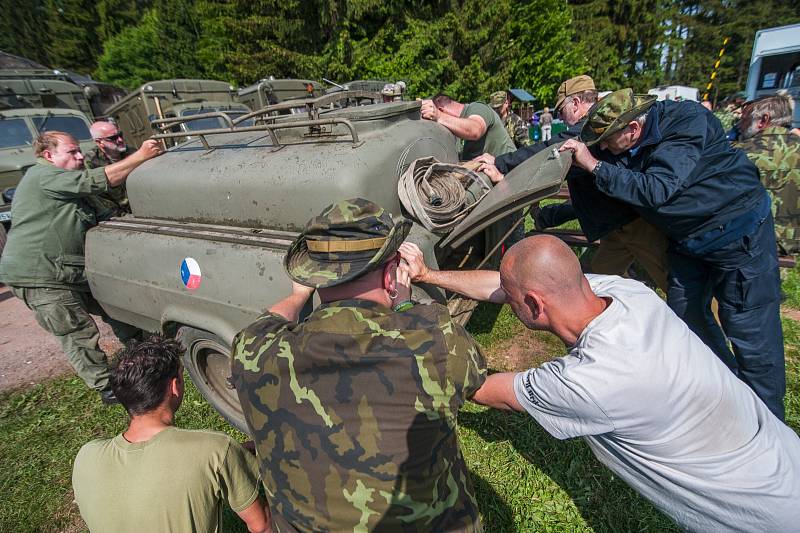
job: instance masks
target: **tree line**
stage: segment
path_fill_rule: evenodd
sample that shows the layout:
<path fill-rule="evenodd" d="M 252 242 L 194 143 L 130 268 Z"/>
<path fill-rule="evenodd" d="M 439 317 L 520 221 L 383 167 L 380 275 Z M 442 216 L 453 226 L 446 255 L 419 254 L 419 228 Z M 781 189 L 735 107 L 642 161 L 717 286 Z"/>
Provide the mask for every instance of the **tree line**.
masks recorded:
<path fill-rule="evenodd" d="M 492 91 L 510 87 L 526 88 L 544 104 L 553 102 L 557 85 L 565 78 L 582 73 L 590 74 L 602 90 L 631 86 L 639 92 L 663 83 L 695 86 L 703 92 L 725 37 L 730 37 L 711 96 L 719 99 L 744 88 L 755 31 L 800 21 L 800 0 L 787 0 L 373 0 L 1 0 L 3 16 L 0 26 L 0 49 L 58 68 L 68 69 L 130 89 L 156 78 L 220 78 L 242 87 L 268 76 L 335 80 L 369 79 L 406 80 L 411 96 L 428 96 L 443 90 L 460 99 L 486 99 Z"/>

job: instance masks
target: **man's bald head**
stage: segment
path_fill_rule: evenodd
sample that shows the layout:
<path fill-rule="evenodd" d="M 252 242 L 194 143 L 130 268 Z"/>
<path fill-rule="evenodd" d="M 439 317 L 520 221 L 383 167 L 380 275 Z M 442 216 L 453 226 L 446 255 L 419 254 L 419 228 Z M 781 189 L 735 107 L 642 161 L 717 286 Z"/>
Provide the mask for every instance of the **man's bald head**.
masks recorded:
<path fill-rule="evenodd" d="M 579 262 L 573 251 L 562 241 L 556 237 L 548 235 L 537 235 L 522 240 L 510 249 L 504 258 L 501 267 L 501 277 L 512 285 L 523 290 L 536 290 L 543 293 L 558 295 L 572 292 L 581 288 L 584 278 Z"/>
<path fill-rule="evenodd" d="M 116 135 L 118 132 L 118 128 L 113 124 L 109 122 L 105 121 L 97 121 L 92 123 L 90 127 L 90 131 L 93 139 L 95 140 Z"/>

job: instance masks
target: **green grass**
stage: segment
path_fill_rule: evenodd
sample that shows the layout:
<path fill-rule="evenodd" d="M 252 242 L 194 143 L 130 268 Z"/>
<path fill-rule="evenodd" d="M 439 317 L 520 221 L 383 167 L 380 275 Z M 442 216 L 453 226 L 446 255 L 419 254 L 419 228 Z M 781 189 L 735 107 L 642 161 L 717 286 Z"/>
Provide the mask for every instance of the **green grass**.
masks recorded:
<path fill-rule="evenodd" d="M 503 413 L 468 404 L 460 414 L 459 437 L 472 477 L 486 530 L 494 532 L 525 531 L 577 531 L 620 532 L 676 530 L 669 520 L 606 469 L 594 457 L 581 438 L 563 442 L 552 438 L 527 415 Z M 86 389 L 80 379 L 69 377 L 50 381 L 20 392 L 0 396 L 0 532 L 81 531 L 85 529 L 71 500 L 71 464 L 80 446 L 91 439 L 111 437 L 124 429 L 127 418 L 120 407 L 104 408 L 95 393 Z M 490 351 L 523 330 L 507 306 L 480 305 L 467 329 Z M 800 431 L 800 323 L 784 318 L 787 365 L 787 423 L 796 431 Z M 180 428 L 207 428 L 227 432 L 242 442 L 245 437 L 231 428 L 212 410 L 187 378 L 187 395 L 176 419 Z M 225 510 L 226 531 L 245 532 L 244 527 L 230 510 Z M 551 354 L 563 353 L 563 346 L 549 338 L 542 349 Z M 797 296 L 797 288 L 783 285 L 789 299 Z"/>

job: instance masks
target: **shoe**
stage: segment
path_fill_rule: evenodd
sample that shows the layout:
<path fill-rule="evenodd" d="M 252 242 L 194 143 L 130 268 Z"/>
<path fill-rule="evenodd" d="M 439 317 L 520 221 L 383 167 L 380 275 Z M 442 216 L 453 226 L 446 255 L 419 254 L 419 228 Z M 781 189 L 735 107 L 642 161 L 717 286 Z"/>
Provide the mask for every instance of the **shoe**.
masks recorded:
<path fill-rule="evenodd" d="M 112 390 L 108 389 L 109 390 L 104 390 L 100 392 L 101 400 L 104 405 L 107 406 L 118 404 L 120 403 Z"/>
<path fill-rule="evenodd" d="M 529 210 L 529 213 L 533 221 L 535 231 L 540 232 L 544 231 L 547 227 L 542 223 L 541 216 L 541 208 L 538 203 L 531 206 Z"/>

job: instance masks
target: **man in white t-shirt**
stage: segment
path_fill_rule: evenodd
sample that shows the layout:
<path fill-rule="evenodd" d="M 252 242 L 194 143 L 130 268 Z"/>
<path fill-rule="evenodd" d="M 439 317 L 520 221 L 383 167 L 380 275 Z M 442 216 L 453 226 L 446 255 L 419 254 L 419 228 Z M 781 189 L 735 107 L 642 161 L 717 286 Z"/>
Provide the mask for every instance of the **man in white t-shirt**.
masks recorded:
<path fill-rule="evenodd" d="M 552 436 L 561 439 L 583 436 L 599 460 L 684 528 L 691 531 L 796 531 L 800 524 L 800 438 L 772 414 L 750 388 L 740 381 L 657 295 L 639 282 L 614 276 L 583 275 L 574 253 L 556 237 L 540 235 L 523 240 L 506 253 L 499 271 L 434 271 L 427 268 L 417 247 L 406 243 L 399 248 L 413 280 L 434 284 L 479 300 L 508 303 L 527 328 L 551 331 L 569 347 L 568 354 L 528 371 L 490 375 L 472 400 L 495 408 L 529 412 Z"/>

